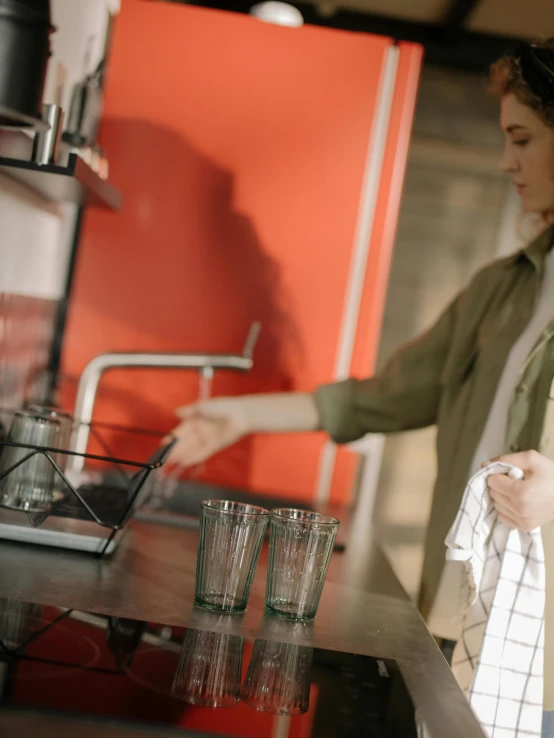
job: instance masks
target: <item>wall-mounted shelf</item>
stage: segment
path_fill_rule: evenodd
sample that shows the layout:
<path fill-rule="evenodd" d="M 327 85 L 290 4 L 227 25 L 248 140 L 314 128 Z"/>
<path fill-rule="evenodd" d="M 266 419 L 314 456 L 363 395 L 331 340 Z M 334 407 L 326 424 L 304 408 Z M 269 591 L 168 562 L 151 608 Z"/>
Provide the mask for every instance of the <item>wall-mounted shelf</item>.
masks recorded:
<path fill-rule="evenodd" d="M 85 205 L 94 205 L 115 210 L 120 210 L 122 203 L 122 195 L 108 181 L 101 179 L 76 153 L 70 153 L 67 166 L 49 165 L 39 165 L 34 162 L 0 156 L 0 172 L 19 181 L 35 191 L 48 200 L 56 202 L 73 202 Z"/>

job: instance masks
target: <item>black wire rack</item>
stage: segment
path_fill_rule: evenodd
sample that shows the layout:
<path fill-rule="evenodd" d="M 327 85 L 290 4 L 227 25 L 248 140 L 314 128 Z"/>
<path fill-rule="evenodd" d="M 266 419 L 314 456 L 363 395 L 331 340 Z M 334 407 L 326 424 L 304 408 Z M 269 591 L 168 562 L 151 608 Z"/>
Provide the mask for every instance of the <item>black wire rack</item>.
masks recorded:
<path fill-rule="evenodd" d="M 76 518 L 80 520 L 88 520 L 111 532 L 95 555 L 104 557 L 117 533 L 124 528 L 130 517 L 141 492 L 150 474 L 163 465 L 177 439 L 165 444 L 160 445 L 167 433 L 102 422 L 86 424 L 73 421 L 73 431 L 82 424 L 90 427 L 90 434 L 101 446 L 102 454 L 76 452 L 69 449 L 49 447 L 15 442 L 6 437 L 0 439 L 0 460 L 4 447 L 27 449 L 29 453 L 5 470 L 0 469 L 0 483 L 18 468 L 29 463 L 37 455 L 43 456 L 54 469 L 58 488 L 61 480 L 64 493 L 61 500 L 53 501 L 50 510 L 31 521 L 36 527 L 48 517 Z M 74 486 L 62 468 L 66 464 L 60 462 L 62 457 L 79 457 L 86 461 L 99 462 L 111 471 L 112 480 L 116 480 L 116 484 L 111 486 L 111 492 L 117 491 L 117 504 L 110 508 L 109 513 L 99 511 L 95 501 L 107 490 L 104 484 L 90 485 L 85 488 Z M 125 459 L 115 455 L 101 431 L 113 431 L 157 438 L 157 447 L 147 461 Z M 18 411 L 0 410 L 1 414 L 13 415 Z M 0 499 L 0 508 L 15 510 L 9 505 L 3 505 Z M 24 510 L 17 509 L 23 516 L 30 513 Z"/>
<path fill-rule="evenodd" d="M 93 665 L 76 662 L 29 655 L 26 651 L 33 644 L 66 620 L 72 618 L 75 610 L 69 609 L 58 614 L 51 620 L 43 624 L 37 618 L 36 623 L 40 623 L 40 627 L 18 640 L 17 644 L 12 646 L 7 644 L 0 635 L 0 663 L 13 663 L 20 661 L 65 668 L 76 668 L 80 670 L 100 674 L 106 674 L 111 676 L 123 674 L 126 670 L 116 664 L 116 668 L 100 667 Z M 106 627 L 106 640 L 108 640 L 108 634 L 115 618 L 106 615 L 105 619 Z M 21 622 L 25 625 L 26 619 L 29 624 L 33 622 L 34 618 L 28 619 L 24 617 Z M 137 625 L 146 627 L 147 623 L 141 623 L 137 621 Z M 29 603 L 18 603 L 25 605 Z M 0 599 L 0 604 L 4 604 Z"/>
<path fill-rule="evenodd" d="M 64 611 L 52 620 L 19 642 L 16 646 L 12 647 L 8 646 L 0 636 L 0 654 L 4 654 L 15 657 L 20 655 L 26 647 L 30 645 L 40 638 L 45 633 L 49 631 L 59 623 L 72 615 L 73 609 Z"/>

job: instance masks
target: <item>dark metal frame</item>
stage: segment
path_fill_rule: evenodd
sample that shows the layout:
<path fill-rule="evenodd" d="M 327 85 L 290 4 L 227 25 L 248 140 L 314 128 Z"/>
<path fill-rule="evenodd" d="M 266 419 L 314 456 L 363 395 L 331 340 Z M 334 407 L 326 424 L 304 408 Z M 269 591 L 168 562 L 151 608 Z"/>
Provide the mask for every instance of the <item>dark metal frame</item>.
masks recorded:
<path fill-rule="evenodd" d="M 74 280 L 75 273 L 85 208 L 85 203 L 78 206 L 70 250 L 69 261 L 63 296 L 59 302 L 48 366 L 48 393 L 45 401 L 51 404 L 56 404 L 55 397 L 58 385 L 62 351 L 68 312 Z M 104 48 L 104 60 L 108 61 L 113 31 L 114 17 L 110 12 L 109 15 Z M 121 208 L 121 200 L 116 206 Z"/>
<path fill-rule="evenodd" d="M 77 211 L 75 220 L 63 297 L 59 300 L 51 351 L 48 366 L 48 394 L 45 401 L 51 404 L 56 404 L 55 397 L 58 383 L 60 363 L 68 312 L 77 260 L 84 210 L 81 205 Z"/>

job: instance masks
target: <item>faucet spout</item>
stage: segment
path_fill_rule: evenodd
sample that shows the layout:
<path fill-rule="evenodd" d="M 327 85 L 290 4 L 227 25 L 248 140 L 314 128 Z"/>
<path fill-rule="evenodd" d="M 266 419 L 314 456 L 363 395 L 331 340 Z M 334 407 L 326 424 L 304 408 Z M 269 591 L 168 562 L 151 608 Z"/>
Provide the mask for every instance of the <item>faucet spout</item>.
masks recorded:
<path fill-rule="evenodd" d="M 74 433 L 71 450 L 81 454 L 86 452 L 97 391 L 102 375 L 108 370 L 119 368 L 155 368 L 192 369 L 197 370 L 210 377 L 216 369 L 222 369 L 243 372 L 249 371 L 253 365 L 253 353 L 262 325 L 257 322 L 251 326 L 242 355 L 198 353 L 150 353 L 142 352 L 108 353 L 94 357 L 85 368 L 79 382 L 74 414 L 76 420 L 79 424 Z M 67 464 L 68 469 L 74 472 L 80 472 L 85 462 L 82 456 L 69 456 Z"/>

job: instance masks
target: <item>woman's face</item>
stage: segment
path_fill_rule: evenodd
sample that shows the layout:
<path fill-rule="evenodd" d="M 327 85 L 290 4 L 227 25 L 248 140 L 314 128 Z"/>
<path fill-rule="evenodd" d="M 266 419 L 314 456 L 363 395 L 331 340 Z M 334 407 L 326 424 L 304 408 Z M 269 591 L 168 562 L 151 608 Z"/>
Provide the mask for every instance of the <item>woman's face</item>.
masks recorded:
<path fill-rule="evenodd" d="M 510 174 L 523 203 L 524 211 L 535 212 L 550 215 L 554 213 L 554 131 L 546 125 L 536 112 L 529 107 L 519 102 L 513 94 L 507 94 L 501 100 L 501 126 L 505 136 L 505 147 L 501 162 L 501 169 Z"/>

